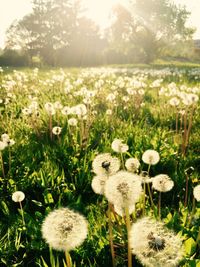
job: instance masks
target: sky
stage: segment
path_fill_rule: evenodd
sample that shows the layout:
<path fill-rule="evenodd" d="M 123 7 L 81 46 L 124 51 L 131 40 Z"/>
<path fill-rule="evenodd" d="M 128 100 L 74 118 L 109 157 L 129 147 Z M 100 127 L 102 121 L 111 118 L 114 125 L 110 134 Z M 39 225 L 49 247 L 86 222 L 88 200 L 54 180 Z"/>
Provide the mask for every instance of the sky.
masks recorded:
<path fill-rule="evenodd" d="M 5 37 L 6 30 L 14 20 L 20 19 L 25 15 L 31 12 L 32 8 L 31 4 L 31 0 L 0 0 L 0 47 L 2 48 L 4 47 Z M 88 8 L 87 15 L 92 19 L 102 26 L 105 26 L 108 21 L 109 12 L 113 4 L 117 2 L 123 3 L 127 4 L 128 0 L 83 0 Z M 197 31 L 194 36 L 195 39 L 200 39 L 200 0 L 172 0 L 177 4 L 185 5 L 187 9 L 191 14 L 188 24 L 189 26 L 193 26 L 197 28 Z"/>

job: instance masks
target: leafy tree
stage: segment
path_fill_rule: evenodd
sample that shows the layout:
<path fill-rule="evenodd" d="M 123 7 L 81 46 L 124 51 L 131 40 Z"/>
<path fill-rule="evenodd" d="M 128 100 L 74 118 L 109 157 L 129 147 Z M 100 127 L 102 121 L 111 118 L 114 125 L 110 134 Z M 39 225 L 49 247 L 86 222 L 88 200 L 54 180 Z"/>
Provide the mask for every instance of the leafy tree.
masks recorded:
<path fill-rule="evenodd" d="M 131 6 L 129 10 L 119 4 L 114 10 L 115 19 L 110 30 L 110 47 L 116 51 L 121 53 L 126 57 L 135 61 L 142 61 L 149 62 L 159 55 L 163 55 L 166 50 L 166 47 L 173 47 L 178 42 L 191 40 L 194 29 L 186 27 L 186 24 L 189 14 L 185 7 L 177 6 L 168 0 L 136 0 Z"/>

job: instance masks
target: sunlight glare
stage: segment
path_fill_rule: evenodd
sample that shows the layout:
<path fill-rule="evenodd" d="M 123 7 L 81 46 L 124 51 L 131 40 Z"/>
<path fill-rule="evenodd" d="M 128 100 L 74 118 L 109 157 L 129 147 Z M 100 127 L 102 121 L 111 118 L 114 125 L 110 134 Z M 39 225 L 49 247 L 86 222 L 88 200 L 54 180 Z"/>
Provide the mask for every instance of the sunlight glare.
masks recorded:
<path fill-rule="evenodd" d="M 128 0 L 82 0 L 83 4 L 83 7 L 86 9 L 85 14 L 87 17 L 91 19 L 101 27 L 104 28 L 110 25 L 110 18 L 112 9 L 115 5 L 119 4 L 125 6 L 127 6 L 128 2 Z"/>

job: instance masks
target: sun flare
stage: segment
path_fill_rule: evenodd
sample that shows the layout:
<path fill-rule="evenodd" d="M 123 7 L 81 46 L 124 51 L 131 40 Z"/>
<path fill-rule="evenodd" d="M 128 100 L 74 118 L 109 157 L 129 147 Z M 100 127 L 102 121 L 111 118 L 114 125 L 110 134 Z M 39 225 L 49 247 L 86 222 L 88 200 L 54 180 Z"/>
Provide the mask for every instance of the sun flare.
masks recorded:
<path fill-rule="evenodd" d="M 118 4 L 126 6 L 128 5 L 128 0 L 82 0 L 83 7 L 86 9 L 85 13 L 87 17 L 91 18 L 94 22 L 95 22 L 101 27 L 105 27 L 109 25 L 110 21 L 111 12 L 113 7 Z"/>

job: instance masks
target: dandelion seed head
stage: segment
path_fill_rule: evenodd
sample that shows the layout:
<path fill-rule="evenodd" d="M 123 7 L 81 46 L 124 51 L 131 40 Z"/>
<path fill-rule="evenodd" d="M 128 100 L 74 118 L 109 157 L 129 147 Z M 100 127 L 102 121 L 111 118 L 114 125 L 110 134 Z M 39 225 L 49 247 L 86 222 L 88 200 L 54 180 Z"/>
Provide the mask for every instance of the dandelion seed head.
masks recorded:
<path fill-rule="evenodd" d="M 64 106 L 61 111 L 62 114 L 65 115 L 65 116 L 70 114 L 70 107 L 66 106 Z"/>
<path fill-rule="evenodd" d="M 46 102 L 44 106 L 46 111 L 47 111 L 48 115 L 54 115 L 56 112 L 53 104 L 49 102 L 47 102 L 47 104 Z"/>
<path fill-rule="evenodd" d="M 7 145 L 5 142 L 0 141 L 0 151 L 4 150 Z"/>
<path fill-rule="evenodd" d="M 52 132 L 54 135 L 60 135 L 60 134 L 62 130 L 62 128 L 58 126 L 54 126 L 56 127 L 53 127 Z"/>
<path fill-rule="evenodd" d="M 173 188 L 174 184 L 173 180 L 171 180 L 171 178 L 167 175 L 163 174 L 159 174 L 161 175 L 158 175 L 151 179 L 152 181 L 152 187 L 156 190 L 161 192 L 165 192 L 169 191 Z"/>
<path fill-rule="evenodd" d="M 87 109 L 85 105 L 84 104 L 80 104 L 74 107 L 75 109 L 75 114 L 79 116 L 77 117 L 84 117 L 87 113 Z"/>
<path fill-rule="evenodd" d="M 23 114 L 29 116 L 27 115 L 31 115 L 33 113 L 32 110 L 33 109 L 27 108 L 23 108 L 22 111 Z"/>
<path fill-rule="evenodd" d="M 200 185 L 198 185 L 194 187 L 193 192 L 194 198 L 198 201 L 200 201 Z"/>
<path fill-rule="evenodd" d="M 168 229 L 166 227 L 162 222 L 158 222 L 148 217 L 144 217 L 132 225 L 129 238 L 130 244 L 132 249 L 132 253 L 136 255 L 136 256 L 141 262 L 144 266 L 151 267 L 168 267 L 177 266 L 177 265 L 184 255 L 184 251 L 182 245 L 182 241 L 175 233 Z"/>
<path fill-rule="evenodd" d="M 56 101 L 53 105 L 55 109 L 60 109 L 60 111 L 63 107 L 63 105 L 58 101 Z"/>
<path fill-rule="evenodd" d="M 9 135 L 5 133 L 1 135 L 2 141 L 5 142 L 9 141 L 10 139 Z"/>
<path fill-rule="evenodd" d="M 123 141 L 123 140 L 115 138 L 111 145 L 111 146 L 114 151 L 119 153 L 123 153 L 127 152 L 129 148 L 128 145 L 124 144 Z"/>
<path fill-rule="evenodd" d="M 173 97 L 175 98 L 171 98 L 169 101 L 169 103 L 172 107 L 173 106 L 177 107 L 180 103 L 180 101 L 177 97 Z"/>
<path fill-rule="evenodd" d="M 25 196 L 25 194 L 21 191 L 17 191 L 13 193 L 12 196 L 12 200 L 15 202 L 22 202 L 24 200 Z"/>
<path fill-rule="evenodd" d="M 96 176 L 92 179 L 92 183 L 91 186 L 94 192 L 97 194 L 103 195 L 104 194 L 104 190 L 106 181 L 108 178 L 109 177 L 105 176 L 98 175 Z"/>
<path fill-rule="evenodd" d="M 68 121 L 68 125 L 73 126 L 77 126 L 78 121 L 77 120 L 76 118 L 70 118 Z"/>
<path fill-rule="evenodd" d="M 106 181 L 105 190 L 105 195 L 109 202 L 110 202 L 119 207 L 123 208 L 131 206 L 137 202 L 142 192 L 141 179 L 140 181 L 139 176 L 126 171 L 120 171 L 115 174 L 109 177 L 110 178 Z"/>
<path fill-rule="evenodd" d="M 126 169 L 131 172 L 137 172 L 140 166 L 140 163 L 138 159 L 134 158 L 130 158 L 126 160 L 125 165 Z"/>
<path fill-rule="evenodd" d="M 147 164 L 154 165 L 158 163 L 160 159 L 159 153 L 157 151 L 153 150 L 147 150 L 143 153 L 142 158 L 143 162 Z"/>
<path fill-rule="evenodd" d="M 110 116 L 111 114 L 112 116 L 112 110 L 111 109 L 107 109 L 106 111 L 106 115 Z"/>
<path fill-rule="evenodd" d="M 114 157 L 113 157 L 108 153 L 104 153 L 97 155 L 94 159 L 92 164 L 93 170 L 96 174 L 103 175 L 112 175 L 116 173 L 119 170 L 120 166 L 120 161 L 118 158 Z"/>
<path fill-rule="evenodd" d="M 42 225 L 42 235 L 45 240 L 53 249 L 58 250 L 69 251 L 81 245 L 87 236 L 88 230 L 88 225 L 87 221 L 84 216 L 67 208 L 59 208 L 49 213 L 45 219 Z"/>

